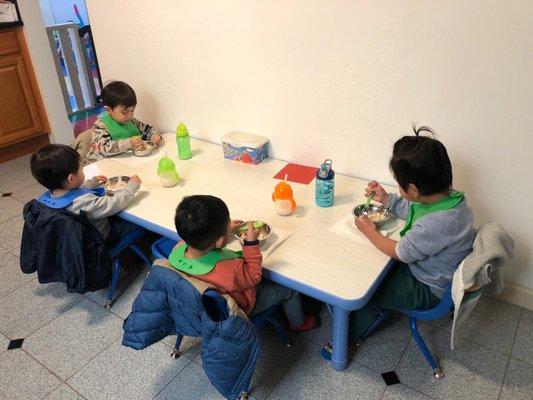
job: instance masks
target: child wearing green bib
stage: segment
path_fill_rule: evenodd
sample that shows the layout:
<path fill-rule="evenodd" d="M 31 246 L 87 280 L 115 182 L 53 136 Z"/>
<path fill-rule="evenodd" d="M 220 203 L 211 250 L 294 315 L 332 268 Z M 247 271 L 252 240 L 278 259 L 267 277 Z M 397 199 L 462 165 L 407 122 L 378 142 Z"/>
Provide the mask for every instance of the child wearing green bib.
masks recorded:
<path fill-rule="evenodd" d="M 104 111 L 98 117 L 93 125 L 93 129 L 91 145 L 88 156 L 89 160 L 94 161 L 102 158 L 119 154 L 138 147 L 142 145 L 142 141 L 152 141 L 156 146 L 160 144 L 162 139 L 157 129 L 134 118 L 134 112 L 137 102 L 136 94 L 132 88 L 124 82 L 118 81 L 113 81 L 105 86 L 102 91 L 101 96 L 104 107 Z"/>
<path fill-rule="evenodd" d="M 258 231 L 253 229 L 253 224 L 249 223 L 245 241 L 240 252 L 234 252 L 224 247 L 235 230 L 241 226 L 244 221 L 232 221 L 226 204 L 219 198 L 207 195 L 186 196 L 178 205 L 175 216 L 175 224 L 178 234 L 182 239 L 169 255 L 169 263 L 178 270 L 215 286 L 220 293 L 230 295 L 244 312 L 249 316 L 262 312 L 275 305 L 281 304 L 288 319 L 290 330 L 301 332 L 317 328 L 320 321 L 316 315 L 304 315 L 299 292 L 266 280 L 262 280 L 262 257 L 258 239 Z"/>
<path fill-rule="evenodd" d="M 390 168 L 399 186 L 400 196 L 393 193 L 387 193 L 381 185 L 375 181 L 370 182 L 366 190 L 366 197 L 374 195 L 373 199 L 381 203 L 399 217 L 407 221 L 400 234 L 401 240 L 396 241 L 382 235 L 366 215 L 355 219 L 355 225 L 379 250 L 397 261 L 380 285 L 365 307 L 350 313 L 350 340 L 357 343 L 362 334 L 375 322 L 381 310 L 394 310 L 411 309 L 422 310 L 432 308 L 437 305 L 452 281 L 453 274 L 465 257 L 471 252 L 475 233 L 473 226 L 473 214 L 468 206 L 464 193 L 452 189 L 452 166 L 445 147 L 440 141 L 428 136 L 420 136 L 421 131 L 435 134 L 431 128 L 413 126 L 415 136 L 403 136 L 394 145 Z M 322 355 L 327 358 L 331 350 L 331 343 L 322 350 Z"/>

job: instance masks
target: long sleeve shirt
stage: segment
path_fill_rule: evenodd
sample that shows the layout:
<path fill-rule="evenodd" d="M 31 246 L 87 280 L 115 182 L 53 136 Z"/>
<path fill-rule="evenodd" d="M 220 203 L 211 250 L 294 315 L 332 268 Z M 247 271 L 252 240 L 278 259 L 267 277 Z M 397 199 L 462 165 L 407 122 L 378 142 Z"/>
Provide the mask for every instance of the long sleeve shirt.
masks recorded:
<path fill-rule="evenodd" d="M 447 288 L 451 283 L 455 271 L 464 258 L 472 251 L 472 246 L 475 235 L 473 227 L 473 215 L 471 210 L 468 206 L 465 197 L 461 202 L 450 210 L 432 212 L 416 220 L 411 227 L 396 245 L 396 253 L 401 261 L 408 264 L 411 271 L 415 278 L 428 286 L 437 297 L 442 298 Z M 395 194 L 390 193 L 386 207 L 401 218 L 406 219 L 408 215 L 410 205 L 409 201 Z"/>
<path fill-rule="evenodd" d="M 109 222 L 107 218 L 118 213 L 122 210 L 130 203 L 133 198 L 135 193 L 139 190 L 139 184 L 130 181 L 122 191 L 117 192 L 112 196 L 99 196 L 89 193 L 76 198 L 66 209 L 71 212 L 78 214 L 82 211 L 86 212 L 87 216 L 100 232 L 104 238 L 108 238 L 110 231 Z M 82 186 L 91 189 L 100 185 L 96 177 L 84 182 Z"/>
<path fill-rule="evenodd" d="M 131 144 L 129 139 L 113 140 L 110 133 L 102 119 L 97 118 L 92 129 L 93 131 L 90 149 L 88 154 L 88 158 L 93 161 L 103 158 L 120 154 L 132 149 Z M 133 118 L 132 121 L 138 128 L 143 140 L 148 141 L 156 134 L 160 134 L 156 128 Z"/>
<path fill-rule="evenodd" d="M 230 295 L 244 312 L 248 315 L 252 313 L 256 300 L 256 286 L 261 281 L 262 273 L 262 256 L 259 245 L 254 242 L 242 246 L 243 257 L 229 260 L 219 261 L 211 271 L 202 275 L 194 275 L 195 277 L 216 287 L 220 293 Z"/>

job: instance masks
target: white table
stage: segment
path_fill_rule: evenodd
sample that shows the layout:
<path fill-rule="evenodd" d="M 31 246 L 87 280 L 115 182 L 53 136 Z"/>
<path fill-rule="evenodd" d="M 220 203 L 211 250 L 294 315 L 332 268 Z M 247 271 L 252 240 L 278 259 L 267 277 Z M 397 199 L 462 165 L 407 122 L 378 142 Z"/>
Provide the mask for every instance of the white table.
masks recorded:
<path fill-rule="evenodd" d="M 124 218 L 162 235 L 177 239 L 174 224 L 175 209 L 183 196 L 197 194 L 210 194 L 222 198 L 228 206 L 233 219 L 266 221 L 275 229 L 278 227 L 294 233 L 264 262 L 264 276 L 274 281 L 325 302 L 331 306 L 333 311 L 333 346 L 332 366 L 339 371 L 347 366 L 348 320 L 349 312 L 365 305 L 392 264 L 390 259 L 370 244 L 359 243 L 327 231 L 333 224 L 351 211 L 354 205 L 365 202 L 363 194 L 367 181 L 335 174 L 335 205 L 329 208 L 320 208 L 314 204 L 314 181 L 307 185 L 291 183 L 298 209 L 292 216 L 280 216 L 276 214 L 271 197 L 275 185 L 278 181 L 272 177 L 287 164 L 283 161 L 268 159 L 258 165 L 243 164 L 223 158 L 221 146 L 198 140 L 192 140 L 193 157 L 188 160 L 178 160 L 174 134 L 164 134 L 164 145 L 148 157 L 138 158 L 129 153 L 101 160 L 84 168 L 86 176 L 102 175 L 109 176 L 138 174 L 142 180 L 141 188 L 134 201 L 119 215 Z M 166 152 L 175 162 L 182 180 L 176 187 L 162 188 L 156 171 L 159 160 Z"/>

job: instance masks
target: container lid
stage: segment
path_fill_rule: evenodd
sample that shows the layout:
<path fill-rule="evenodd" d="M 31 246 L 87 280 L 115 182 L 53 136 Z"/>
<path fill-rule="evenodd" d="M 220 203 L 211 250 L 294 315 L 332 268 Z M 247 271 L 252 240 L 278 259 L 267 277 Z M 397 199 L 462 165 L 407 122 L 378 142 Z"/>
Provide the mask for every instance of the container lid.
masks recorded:
<path fill-rule="evenodd" d="M 247 147 L 256 148 L 260 147 L 268 142 L 270 140 L 266 137 L 247 133 L 232 131 L 221 138 L 222 142 L 226 142 L 235 147 Z"/>
<path fill-rule="evenodd" d="M 187 127 L 181 122 L 180 122 L 177 127 L 176 130 L 176 135 L 180 137 L 184 137 L 189 135 L 189 133 Z"/>

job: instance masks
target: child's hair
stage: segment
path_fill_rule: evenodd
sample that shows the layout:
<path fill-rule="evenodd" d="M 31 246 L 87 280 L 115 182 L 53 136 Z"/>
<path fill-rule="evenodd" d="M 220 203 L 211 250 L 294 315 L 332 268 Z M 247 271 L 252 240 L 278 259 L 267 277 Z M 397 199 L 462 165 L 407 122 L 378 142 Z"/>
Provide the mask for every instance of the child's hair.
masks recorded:
<path fill-rule="evenodd" d="M 105 86 L 102 90 L 101 94 L 101 98 L 104 105 L 109 107 L 112 109 L 116 107 L 121 105 L 127 108 L 136 106 L 137 100 L 135 92 L 127 83 L 120 81 L 112 81 Z"/>
<path fill-rule="evenodd" d="M 184 197 L 176 209 L 175 220 L 175 224 L 178 235 L 190 246 L 201 251 L 206 250 L 220 237 L 226 235 L 230 216 L 227 205 L 219 198 L 209 195 L 193 195 Z"/>
<path fill-rule="evenodd" d="M 394 145 L 392 157 L 389 164 L 396 180 L 401 188 L 406 192 L 410 183 L 414 184 L 419 190 L 421 195 L 429 195 L 446 192 L 452 187 L 453 176 L 451 163 L 445 147 L 441 142 L 436 139 L 425 136 L 420 136 L 420 132 L 428 132 L 434 135 L 436 134 L 430 127 L 422 126 L 418 128 L 413 123 L 413 129 L 416 136 L 405 136 L 398 140 Z"/>
<path fill-rule="evenodd" d="M 30 166 L 32 174 L 39 183 L 51 191 L 63 188 L 69 174 L 75 174 L 78 172 L 81 162 L 80 154 L 75 150 L 68 146 L 60 144 L 49 144 L 44 146 L 31 156 Z"/>

